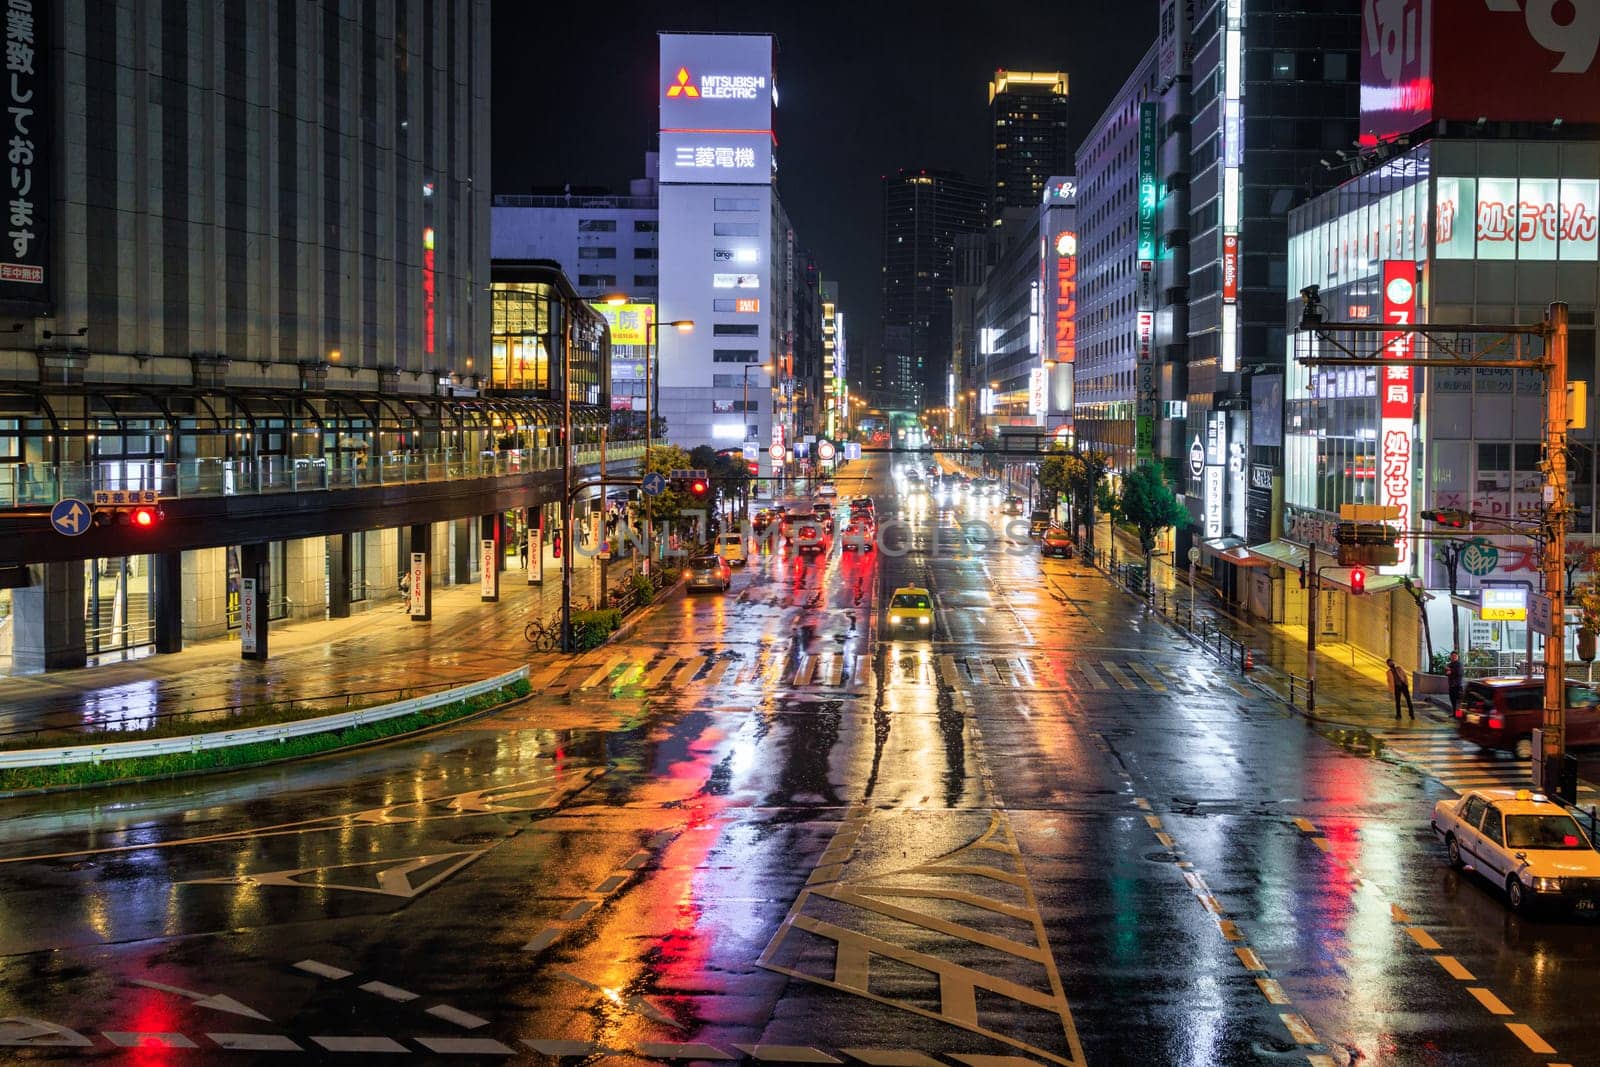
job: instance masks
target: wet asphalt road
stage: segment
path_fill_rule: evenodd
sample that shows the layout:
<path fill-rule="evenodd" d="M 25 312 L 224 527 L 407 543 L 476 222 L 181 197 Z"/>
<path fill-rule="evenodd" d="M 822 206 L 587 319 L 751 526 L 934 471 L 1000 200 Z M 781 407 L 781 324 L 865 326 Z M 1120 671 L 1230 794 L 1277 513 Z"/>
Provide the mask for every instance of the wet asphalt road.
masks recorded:
<path fill-rule="evenodd" d="M 978 516 L 898 497 L 884 461 L 856 465 L 843 491 L 871 490 L 904 553 L 753 560 L 728 594 L 672 599 L 624 643 L 571 662 L 535 661 L 536 697 L 511 710 L 420 740 L 279 768 L 125 791 L 7 801 L 0 852 L 0 1060 L 183 1062 L 576 1062 L 588 1058 L 1010 1067 L 1009 1056 L 1040 1064 L 1599 1063 L 1590 1021 L 1600 928 L 1560 919 L 1521 920 L 1476 876 L 1451 873 L 1426 821 L 1444 787 L 1406 768 L 1338 748 L 1073 562 L 1042 562 L 1026 543 L 964 541 L 954 521 Z M 926 584 L 938 605 L 931 641 L 877 631 L 888 591 Z"/>

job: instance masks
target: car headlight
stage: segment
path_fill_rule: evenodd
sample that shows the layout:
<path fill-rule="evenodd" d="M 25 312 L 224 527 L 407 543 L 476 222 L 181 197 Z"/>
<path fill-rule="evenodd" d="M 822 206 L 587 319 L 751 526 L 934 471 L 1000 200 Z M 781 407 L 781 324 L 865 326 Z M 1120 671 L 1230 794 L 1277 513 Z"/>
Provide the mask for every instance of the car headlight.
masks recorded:
<path fill-rule="evenodd" d="M 922 616 L 918 619 L 920 623 L 926 625 L 931 623 L 931 618 L 928 616 Z"/>
<path fill-rule="evenodd" d="M 892 615 L 888 618 L 891 624 L 898 624 L 902 622 L 902 617 L 898 615 Z"/>
<path fill-rule="evenodd" d="M 1533 881 L 1535 892 L 1546 893 L 1556 893 L 1562 890 L 1562 880 L 1557 877 L 1535 877 Z"/>

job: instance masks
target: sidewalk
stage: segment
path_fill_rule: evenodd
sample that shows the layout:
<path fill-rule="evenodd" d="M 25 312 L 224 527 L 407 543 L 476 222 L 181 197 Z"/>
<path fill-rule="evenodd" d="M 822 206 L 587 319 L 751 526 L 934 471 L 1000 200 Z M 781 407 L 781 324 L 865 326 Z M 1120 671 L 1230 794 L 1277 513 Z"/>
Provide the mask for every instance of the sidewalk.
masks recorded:
<path fill-rule="evenodd" d="M 522 632 L 530 618 L 550 619 L 560 610 L 560 562 L 547 554 L 543 585 L 532 586 L 516 560 L 501 576 L 499 602 L 484 603 L 478 582 L 434 587 L 432 620 L 423 623 L 409 619 L 396 589 L 372 600 L 369 608 L 348 618 L 274 622 L 269 629 L 269 660 L 262 662 L 241 660 L 237 635 L 190 644 L 178 654 L 156 655 L 78 670 L 0 678 L 0 748 L 7 732 L 45 727 L 95 726 L 135 728 L 151 724 L 155 715 L 290 700 L 312 702 L 353 692 L 368 700 L 409 688 L 427 689 L 479 680 L 528 663 L 531 654 Z M 580 554 L 574 557 L 573 600 L 580 605 L 593 591 L 594 562 Z M 611 580 L 615 586 L 631 564 L 617 561 Z"/>
<path fill-rule="evenodd" d="M 1218 631 L 1250 650 L 1255 664 L 1249 679 L 1314 721 L 1369 730 L 1454 730 L 1454 723 L 1446 709 L 1422 697 L 1414 697 L 1418 718 L 1395 721 L 1384 661 L 1348 642 L 1318 640 L 1315 714 L 1305 712 L 1306 626 L 1268 623 L 1250 617 L 1221 601 L 1203 580 L 1191 591 L 1185 570 L 1179 571 L 1163 558 L 1153 561 L 1151 581 L 1155 589 L 1154 606 L 1182 630 L 1188 622 L 1191 592 L 1193 596 L 1195 630 Z M 1137 538 L 1120 529 L 1116 531 L 1117 562 L 1143 562 Z M 1106 524 L 1097 528 L 1097 542 L 1104 534 Z"/>

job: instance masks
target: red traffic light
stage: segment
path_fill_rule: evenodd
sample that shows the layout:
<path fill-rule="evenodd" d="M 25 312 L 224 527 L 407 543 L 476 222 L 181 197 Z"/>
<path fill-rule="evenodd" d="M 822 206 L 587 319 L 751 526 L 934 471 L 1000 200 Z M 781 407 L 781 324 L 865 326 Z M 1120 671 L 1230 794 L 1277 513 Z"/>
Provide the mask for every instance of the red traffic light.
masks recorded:
<path fill-rule="evenodd" d="M 131 516 L 133 525 L 143 528 L 153 527 L 156 523 L 158 517 L 155 507 L 140 507 L 134 509 Z"/>
<path fill-rule="evenodd" d="M 707 495 L 709 488 L 708 483 L 702 479 L 695 479 L 691 481 L 689 488 L 690 495 L 696 498 L 701 498 Z"/>
<path fill-rule="evenodd" d="M 1356 595 L 1361 595 L 1365 593 L 1366 575 L 1364 568 L 1356 567 L 1351 570 L 1350 575 L 1350 581 L 1352 593 Z"/>

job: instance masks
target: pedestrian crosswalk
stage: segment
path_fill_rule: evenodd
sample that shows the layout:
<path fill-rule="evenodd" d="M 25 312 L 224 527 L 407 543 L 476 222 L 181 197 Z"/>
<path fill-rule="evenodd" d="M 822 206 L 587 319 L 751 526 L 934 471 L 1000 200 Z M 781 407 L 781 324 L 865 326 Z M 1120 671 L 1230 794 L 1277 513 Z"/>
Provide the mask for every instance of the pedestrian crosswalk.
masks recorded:
<path fill-rule="evenodd" d="M 1122 659 L 1081 656 L 1065 653 L 1033 653 L 1029 654 L 900 656 L 888 664 L 888 683 L 936 685 L 949 689 L 1023 689 L 1068 690 L 1108 694 L 1126 693 L 1159 694 L 1221 694 L 1254 699 L 1262 695 L 1225 670 L 1208 665 L 1197 668 L 1191 663 L 1168 663 L 1154 658 Z"/>
<path fill-rule="evenodd" d="M 668 648 L 586 655 L 575 660 L 559 660 L 533 668 L 529 681 L 536 692 L 623 697 L 683 693 L 692 697 L 705 692 L 762 687 L 809 690 L 861 690 L 870 674 L 871 661 L 853 652 L 837 650 L 798 652 L 775 647 L 715 648 L 684 652 Z"/>
<path fill-rule="evenodd" d="M 1409 733 L 1378 731 L 1373 734 L 1386 752 L 1421 771 L 1457 793 L 1476 788 L 1532 788 L 1529 760 L 1515 758 L 1508 753 L 1488 752 L 1460 739 L 1453 731 L 1436 731 L 1425 733 Z M 1600 791 L 1588 783 L 1580 782 L 1577 799 L 1579 804 L 1585 806 L 1600 803 Z"/>
<path fill-rule="evenodd" d="M 813 691 L 862 692 L 873 676 L 872 659 L 846 648 L 800 651 L 776 645 L 600 651 L 534 666 L 529 680 L 537 692 L 617 698 L 677 694 L 693 697 L 713 691 Z M 1204 695 L 1253 699 L 1261 695 L 1230 672 L 1207 665 L 1169 663 L 1153 658 L 1079 657 L 1069 653 L 941 654 L 930 650 L 887 657 L 884 678 L 885 685 L 971 691 L 984 690 L 1072 691 L 1113 697 L 1129 694 Z"/>

